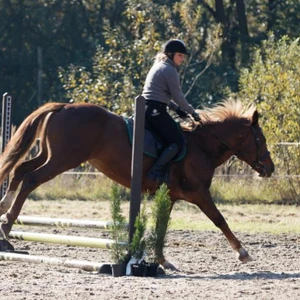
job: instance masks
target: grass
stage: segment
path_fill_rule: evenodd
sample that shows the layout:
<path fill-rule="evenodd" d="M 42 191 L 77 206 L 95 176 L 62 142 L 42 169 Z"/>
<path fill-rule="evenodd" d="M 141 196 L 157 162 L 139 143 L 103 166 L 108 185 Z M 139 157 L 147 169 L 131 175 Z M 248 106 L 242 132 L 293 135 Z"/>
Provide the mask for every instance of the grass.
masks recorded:
<path fill-rule="evenodd" d="M 75 175 L 61 174 L 52 180 L 44 184 L 37 188 L 34 192 L 30 194 L 29 198 L 34 200 L 43 199 L 54 200 L 58 199 L 85 200 L 98 200 L 100 199 L 105 200 L 109 199 L 112 185 L 112 181 L 105 176 L 101 175 Z"/>
<path fill-rule="evenodd" d="M 211 190 L 212 198 L 218 203 L 245 204 L 243 203 L 260 204 L 296 204 L 300 205 L 300 185 L 297 190 L 298 197 L 291 193 L 291 189 L 287 182 L 286 178 L 279 179 L 275 177 L 268 178 L 252 177 L 237 178 L 235 177 L 226 179 L 217 177 L 213 179 Z"/>
<path fill-rule="evenodd" d="M 288 191 L 284 182 L 279 182 L 275 179 L 243 178 L 235 178 L 226 180 L 215 177 L 212 184 L 211 192 L 216 205 L 227 221 L 232 230 L 251 233 L 266 232 L 278 234 L 287 233 L 300 233 L 300 209 L 295 205 L 300 203 L 290 198 Z M 69 217 L 82 218 L 110 220 L 109 212 L 106 208 L 109 204 L 108 200 L 110 196 L 112 181 L 102 175 L 90 175 L 78 176 L 62 174 L 49 182 L 41 186 L 30 195 L 31 202 L 34 206 L 28 214 L 34 214 L 36 208 L 36 214 L 52 217 L 58 216 Z M 203 230 L 219 230 L 197 207 L 184 201 L 179 201 L 172 210 L 170 229 Z M 130 191 L 124 188 L 120 190 L 120 197 L 125 200 L 130 200 Z M 129 212 L 129 201 L 121 201 L 125 212 Z"/>
<path fill-rule="evenodd" d="M 294 206 L 277 205 L 255 204 L 242 204 L 238 205 L 224 204 L 218 204 L 217 207 L 227 221 L 231 229 L 236 232 L 258 233 L 269 232 L 267 233 L 280 234 L 287 233 L 300 234 L 300 211 L 298 207 Z M 198 208 L 188 203 L 184 203 L 183 201 L 174 206 L 174 209 L 171 216 L 171 229 L 201 230 L 204 231 L 210 230 L 215 231 L 220 231 Z"/>
<path fill-rule="evenodd" d="M 231 204 L 217 204 L 218 209 L 223 214 L 233 232 L 261 233 L 266 232 L 276 234 L 282 234 L 286 233 L 293 234 L 300 234 L 300 211 L 299 207 L 286 205 L 246 204 L 233 205 Z M 107 221 L 111 220 L 110 213 L 110 203 L 108 200 L 96 201 L 63 199 L 54 201 L 52 200 L 32 200 L 28 199 L 25 203 L 24 207 L 22 211 L 22 215 L 32 215 L 37 216 L 100 220 Z M 173 208 L 171 216 L 170 230 L 183 230 L 220 231 L 196 206 L 180 200 Z M 125 217 L 128 221 L 129 211 L 129 201 L 122 201 L 121 207 Z M 150 219 L 152 201 L 147 201 L 147 216 Z M 147 223 L 150 227 L 150 222 Z"/>
<path fill-rule="evenodd" d="M 291 191 L 286 179 L 271 178 L 263 179 L 256 177 L 243 177 L 239 178 L 235 177 L 215 177 L 212 182 L 211 191 L 212 196 L 215 202 L 219 204 L 295 204 L 300 205 L 300 184 L 295 186 L 296 190 Z M 52 180 L 42 185 L 32 193 L 29 198 L 34 199 L 47 199 L 51 200 L 62 199 L 73 199 L 97 201 L 105 199 L 109 199 L 111 189 L 112 181 L 105 176 L 101 175 L 75 175 L 61 174 Z M 125 188 L 120 188 L 120 196 L 124 199 L 130 199 L 130 191 Z"/>

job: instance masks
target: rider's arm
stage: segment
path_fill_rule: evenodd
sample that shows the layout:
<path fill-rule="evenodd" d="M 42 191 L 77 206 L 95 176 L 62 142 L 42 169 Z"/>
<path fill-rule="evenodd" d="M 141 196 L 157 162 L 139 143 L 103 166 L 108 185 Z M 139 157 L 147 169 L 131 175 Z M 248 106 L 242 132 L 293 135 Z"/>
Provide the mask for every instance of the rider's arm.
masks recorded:
<path fill-rule="evenodd" d="M 184 111 L 188 113 L 192 114 L 194 111 L 193 107 L 187 102 L 181 88 L 180 84 L 179 75 L 177 71 L 174 67 L 170 67 L 165 69 L 164 75 L 168 86 L 171 97 L 176 104 Z"/>

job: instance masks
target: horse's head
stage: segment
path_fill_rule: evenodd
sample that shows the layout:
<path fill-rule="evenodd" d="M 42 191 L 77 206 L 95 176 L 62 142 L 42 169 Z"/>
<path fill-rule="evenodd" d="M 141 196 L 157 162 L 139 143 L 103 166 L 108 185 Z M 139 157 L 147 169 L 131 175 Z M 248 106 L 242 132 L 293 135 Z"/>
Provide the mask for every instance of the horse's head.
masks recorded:
<path fill-rule="evenodd" d="M 244 161 L 249 165 L 256 171 L 258 172 L 260 177 L 270 177 L 273 172 L 275 168 L 266 144 L 266 139 L 258 123 L 258 112 L 255 110 L 253 114 L 251 124 L 248 129 L 246 134 L 242 138 L 241 142 L 238 146 L 236 156 L 240 159 Z"/>

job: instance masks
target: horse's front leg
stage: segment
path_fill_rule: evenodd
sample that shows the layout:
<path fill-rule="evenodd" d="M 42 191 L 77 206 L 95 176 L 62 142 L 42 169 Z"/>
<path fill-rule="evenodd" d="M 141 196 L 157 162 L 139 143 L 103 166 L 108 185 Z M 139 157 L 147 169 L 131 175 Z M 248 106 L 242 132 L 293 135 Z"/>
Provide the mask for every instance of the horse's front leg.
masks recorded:
<path fill-rule="evenodd" d="M 227 239 L 231 246 L 237 253 L 238 259 L 243 262 L 247 262 L 252 260 L 251 256 L 248 253 L 242 246 L 240 242 L 233 233 L 229 227 L 226 221 L 215 205 L 210 194 L 209 190 L 205 188 L 199 192 L 190 196 L 193 200 L 191 202 L 197 205 L 210 220 L 214 223 L 216 227 L 220 228 L 223 233 Z"/>

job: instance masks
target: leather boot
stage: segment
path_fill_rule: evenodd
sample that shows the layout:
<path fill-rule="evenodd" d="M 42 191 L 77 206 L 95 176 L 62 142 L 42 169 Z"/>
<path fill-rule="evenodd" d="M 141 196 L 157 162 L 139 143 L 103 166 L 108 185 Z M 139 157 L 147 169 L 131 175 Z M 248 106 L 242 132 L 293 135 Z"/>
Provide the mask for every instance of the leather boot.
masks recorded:
<path fill-rule="evenodd" d="M 158 159 L 151 168 L 148 173 L 147 176 L 149 179 L 156 180 L 163 182 L 166 170 L 166 166 L 170 161 L 178 152 L 178 148 L 177 144 L 174 143 L 165 148 L 162 153 Z"/>

